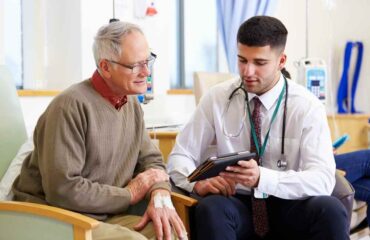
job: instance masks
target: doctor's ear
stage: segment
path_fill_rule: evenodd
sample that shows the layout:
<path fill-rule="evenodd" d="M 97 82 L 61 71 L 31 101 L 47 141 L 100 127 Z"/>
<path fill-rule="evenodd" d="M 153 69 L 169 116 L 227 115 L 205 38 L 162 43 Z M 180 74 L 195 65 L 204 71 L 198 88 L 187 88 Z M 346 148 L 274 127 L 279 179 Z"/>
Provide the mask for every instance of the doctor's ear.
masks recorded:
<path fill-rule="evenodd" d="M 287 58 L 286 54 L 282 53 L 279 60 L 279 68 L 280 70 L 284 68 L 286 63 Z"/>

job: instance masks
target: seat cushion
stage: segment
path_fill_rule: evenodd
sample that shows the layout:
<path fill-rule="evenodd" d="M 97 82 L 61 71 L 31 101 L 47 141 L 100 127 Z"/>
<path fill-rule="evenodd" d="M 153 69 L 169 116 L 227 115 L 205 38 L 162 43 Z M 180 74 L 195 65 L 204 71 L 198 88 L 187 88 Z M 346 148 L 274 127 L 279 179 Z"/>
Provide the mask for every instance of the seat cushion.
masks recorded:
<path fill-rule="evenodd" d="M 366 218 L 367 214 L 367 204 L 362 204 L 363 202 L 361 203 L 362 206 L 352 211 L 352 214 L 350 228 L 351 230 L 355 228 Z"/>
<path fill-rule="evenodd" d="M 353 210 L 355 210 L 361 208 L 365 205 L 366 205 L 366 202 L 358 200 L 355 200 L 353 203 Z"/>
<path fill-rule="evenodd" d="M 2 178 L 0 178 L 0 200 L 12 200 L 13 195 L 11 191 L 12 185 L 16 177 L 19 175 L 23 162 L 27 155 L 31 153 L 34 147 L 32 139 L 32 135 L 20 148 L 17 153 L 13 160 L 11 162 L 7 170 Z"/>

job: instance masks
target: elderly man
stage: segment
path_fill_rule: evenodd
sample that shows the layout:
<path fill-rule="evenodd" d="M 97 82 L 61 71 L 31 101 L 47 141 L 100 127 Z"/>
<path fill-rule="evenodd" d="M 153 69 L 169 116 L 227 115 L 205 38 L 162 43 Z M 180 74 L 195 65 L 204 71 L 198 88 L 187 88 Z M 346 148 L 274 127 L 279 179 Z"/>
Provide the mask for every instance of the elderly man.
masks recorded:
<path fill-rule="evenodd" d="M 180 238 L 186 236 L 183 225 L 173 207 L 170 197 L 170 186 L 160 152 L 152 143 L 145 128 L 142 110 L 135 96 L 130 95 L 145 93 L 147 86 L 146 81 L 156 56 L 150 52 L 146 39 L 138 26 L 118 21 L 102 27 L 96 35 L 93 48 L 97 69 L 91 78 L 70 87 L 54 99 L 39 119 L 34 134 L 34 151 L 26 158 L 19 176 L 12 187 L 16 200 L 47 204 L 86 214 L 102 221 L 99 227 L 93 231 L 93 239 L 144 239 L 153 237 L 171 239 L 171 226 Z M 143 217 L 129 215 L 137 204 L 143 200 L 147 195 L 149 202 Z M 146 224 L 153 221 L 153 226 Z"/>

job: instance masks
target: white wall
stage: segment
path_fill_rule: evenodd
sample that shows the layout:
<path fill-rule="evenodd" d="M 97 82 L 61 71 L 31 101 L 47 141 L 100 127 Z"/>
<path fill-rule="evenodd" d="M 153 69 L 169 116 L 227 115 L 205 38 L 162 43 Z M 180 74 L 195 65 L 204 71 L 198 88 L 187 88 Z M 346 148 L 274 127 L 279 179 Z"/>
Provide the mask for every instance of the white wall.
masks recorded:
<path fill-rule="evenodd" d="M 48 55 L 46 77 L 48 89 L 61 89 L 74 83 L 77 81 L 81 81 L 81 63 L 83 57 L 81 53 L 81 16 L 80 14 L 81 10 L 79 1 L 71 0 L 66 0 L 62 1 L 58 0 L 45 0 L 47 10 L 46 13 L 46 29 L 47 35 L 46 40 L 46 44 Z M 52 82 L 48 80 L 52 78 Z"/>
<path fill-rule="evenodd" d="M 100 0 L 34 0 L 23 2 L 24 48 L 24 63 L 25 88 L 34 89 L 57 89 L 62 90 L 74 83 L 90 77 L 95 69 L 95 65 L 92 52 L 93 39 L 98 29 L 109 21 L 113 16 L 112 1 Z M 174 24 L 175 6 L 174 1 L 168 0 L 155 1 L 158 14 L 152 17 L 138 18 L 134 16 L 133 10 L 137 1 L 131 0 L 116 0 L 116 18 L 136 23 L 140 25 L 148 39 L 152 51 L 159 54 L 153 71 L 155 93 L 165 93 L 170 87 L 170 57 L 171 51 L 174 47 L 171 40 L 175 34 Z M 3 32 L 0 27 L 0 34 Z"/>
<path fill-rule="evenodd" d="M 95 68 L 91 47 L 94 35 L 99 27 L 107 23 L 112 16 L 112 2 L 104 0 L 35 0 L 22 2 L 31 11 L 25 12 L 24 21 L 25 29 L 24 35 L 25 39 L 25 88 L 34 88 L 63 89 L 75 82 L 90 77 Z M 333 111 L 338 83 L 341 73 L 344 47 L 346 40 L 364 40 L 365 48 L 363 66 L 361 72 L 357 95 L 357 108 L 366 112 L 370 112 L 370 102 L 365 100 L 366 95 L 370 90 L 370 83 L 368 79 L 370 69 L 366 67 L 370 61 L 367 55 L 370 37 L 366 30 L 370 28 L 370 21 L 366 21 L 366 17 L 370 9 L 370 2 L 366 0 L 349 1 L 345 0 L 309 0 L 309 15 L 308 56 L 323 58 L 329 66 L 330 82 L 329 86 L 331 90 L 328 101 L 328 110 Z M 133 15 L 136 0 L 116 0 L 116 17 L 122 20 L 134 22 L 142 27 L 149 41 L 152 50 L 159 55 L 154 66 L 154 90 L 156 94 L 164 94 L 170 87 L 171 69 L 175 67 L 172 63 L 171 58 L 175 48 L 174 42 L 175 30 L 175 1 L 167 0 L 155 1 L 158 14 L 153 17 L 137 18 Z M 306 56 L 306 0 L 279 0 L 275 16 L 281 19 L 287 27 L 289 32 L 288 43 L 286 51 L 288 55 L 288 68 L 294 77 L 296 76 L 293 62 Z M 0 62 L 1 60 L 1 39 L 0 41 Z M 226 62 L 220 59 L 219 63 Z"/>
<path fill-rule="evenodd" d="M 45 110 L 50 102 L 53 98 L 54 97 L 44 97 L 38 96 L 40 97 L 20 97 L 20 102 L 26 126 L 26 128 L 28 136 L 30 136 L 33 131 L 40 116 Z"/>
<path fill-rule="evenodd" d="M 46 74 L 45 76 L 46 68 L 46 60 L 47 60 L 45 52 L 46 48 L 45 29 L 45 7 L 44 0 L 37 0 L 33 1 L 23 1 L 22 9 L 23 13 L 22 12 L 23 35 L 24 55 L 23 53 L 24 73 L 24 89 L 35 89 L 46 88 Z"/>
<path fill-rule="evenodd" d="M 25 61 L 31 61 L 36 68 L 24 69 L 31 72 L 31 77 L 35 87 L 64 89 L 73 82 L 77 82 L 90 76 L 95 69 L 91 50 L 92 40 L 98 28 L 107 22 L 112 16 L 112 10 L 111 1 L 101 0 L 67 0 L 63 1 L 51 0 L 22 1 L 34 10 L 29 13 L 36 15 L 29 30 L 37 33 L 32 38 L 28 38 L 29 34 L 25 32 L 25 41 L 33 47 L 27 50 L 32 54 L 26 55 Z M 370 10 L 370 1 L 366 0 L 349 1 L 345 0 L 309 0 L 309 23 L 308 56 L 322 58 L 328 63 L 332 90 L 331 95 L 334 101 L 328 101 L 328 111 L 333 111 L 336 96 L 337 85 L 341 75 L 345 41 L 350 40 L 363 40 L 365 48 L 363 62 L 357 94 L 357 108 L 367 113 L 370 113 L 370 103 L 366 95 L 370 90 L 368 46 L 370 46 L 370 36 L 368 32 L 370 21 L 365 20 Z M 171 42 L 174 35 L 174 14 L 175 9 L 174 1 L 170 0 L 155 1 L 158 12 L 156 16 L 143 19 L 138 19 L 133 16 L 134 0 L 116 0 L 116 17 L 122 20 L 131 21 L 141 25 L 147 37 L 154 52 L 158 53 L 158 58 L 154 70 L 155 79 L 154 86 L 156 94 L 163 95 L 170 85 L 170 70 L 172 67 L 170 59 L 174 47 Z M 275 16 L 282 20 L 288 29 L 289 34 L 286 52 L 288 56 L 288 69 L 296 77 L 293 61 L 298 60 L 305 56 L 306 50 L 306 0 L 279 0 Z M 174 101 L 172 107 L 177 110 L 176 106 L 183 106 L 187 98 L 170 99 Z M 76 51 L 75 57 L 66 63 L 59 61 L 69 56 Z M 51 59 L 47 53 L 53 45 L 56 56 Z M 0 63 L 2 58 L 1 29 L 1 13 L 0 16 Z M 54 66 L 44 66 L 50 58 Z M 32 108 L 32 104 L 27 105 L 27 101 L 23 101 L 24 106 Z M 24 21 L 30 21 L 30 17 L 26 15 Z M 46 32 L 53 33 L 52 36 L 45 36 Z M 148 110 L 150 115 L 158 110 Z M 0 14 L 2 10 L 1 5 L 3 0 L 0 0 Z M 150 104 L 144 107 L 150 109 Z M 37 47 L 40 52 L 36 53 Z M 162 116 L 167 116 L 165 112 Z"/>
<path fill-rule="evenodd" d="M 63 89 L 76 82 L 81 81 L 81 64 L 82 60 L 81 47 L 81 33 L 80 6 L 79 1 L 71 0 L 60 1 L 58 0 L 35 0 L 31 1 L 23 1 L 23 23 L 24 79 L 24 87 L 27 89 Z"/>
<path fill-rule="evenodd" d="M 174 30 L 175 2 L 171 0 L 167 0 L 155 1 L 155 6 L 159 14 L 151 17 L 139 18 L 134 16 L 135 0 L 116 0 L 116 17 L 123 21 L 128 21 L 140 25 L 147 38 L 152 51 L 158 55 L 153 69 L 154 85 L 154 92 L 157 94 L 164 94 L 170 87 L 170 58 L 171 50 L 174 46 L 171 40 L 175 34 Z M 80 0 L 81 4 L 81 22 L 82 28 L 81 36 L 82 58 L 82 78 L 86 78 L 90 77 L 95 69 L 95 65 L 92 52 L 92 47 L 93 39 L 99 27 L 108 23 L 109 19 L 113 17 L 113 12 L 111 2 L 104 0 Z M 97 9 L 99 9 L 99 14 L 97 14 Z"/>
<path fill-rule="evenodd" d="M 336 95 L 339 81 L 341 76 L 343 65 L 344 49 L 346 41 L 357 41 L 359 40 L 364 42 L 364 51 L 362 67 L 356 95 L 356 108 L 369 114 L 370 110 L 370 103 L 367 96 L 370 91 L 370 67 L 369 49 L 370 43 L 370 23 L 367 19 L 370 9 L 370 1 L 366 0 L 358 0 L 354 1 L 342 0 L 308 0 L 309 5 L 308 12 L 308 57 L 316 57 L 324 59 L 328 66 L 330 82 L 329 87 L 328 112 L 336 111 Z M 295 68 L 292 61 L 298 60 L 305 56 L 306 50 L 306 1 L 300 0 L 280 0 L 277 9 L 275 16 L 282 20 L 287 27 L 289 32 L 286 52 L 288 56 L 288 68 L 291 72 L 296 77 Z M 352 58 L 356 58 L 356 52 L 354 50 Z M 349 77 L 352 78 L 353 74 L 352 72 Z"/>
<path fill-rule="evenodd" d="M 3 7 L 4 1 L 2 0 L 0 0 L 0 64 L 4 64 L 5 62 L 5 58 L 4 41 L 4 15 L 3 10 L 4 12 L 4 5 Z"/>
<path fill-rule="evenodd" d="M 62 1 L 52 0 L 23 1 L 25 11 L 24 22 L 27 26 L 24 33 L 24 41 L 27 52 L 24 60 L 27 66 L 24 71 L 28 77 L 25 81 L 25 88 L 38 89 L 58 89 L 62 90 L 74 83 L 90 77 L 95 69 L 95 65 L 92 52 L 93 39 L 99 27 L 108 23 L 113 16 L 111 1 L 101 0 L 68 0 Z M 156 95 L 155 100 L 143 106 L 145 113 L 145 120 L 151 125 L 156 125 L 165 120 L 168 124 L 183 123 L 187 119 L 188 113 L 193 111 L 195 104 L 192 96 L 176 96 L 164 97 L 165 92 L 170 88 L 170 72 L 171 64 L 170 59 L 174 45 L 171 41 L 174 37 L 175 25 L 174 17 L 175 13 L 175 6 L 174 1 L 168 0 L 155 1 L 158 14 L 152 17 L 138 18 L 134 17 L 134 0 L 116 0 L 116 19 L 133 22 L 140 25 L 148 39 L 152 51 L 158 54 L 153 72 L 154 78 L 154 90 Z M 21 97 L 21 103 L 28 133 L 32 132 L 39 116 L 45 109 L 52 97 Z M 176 118 L 170 117 L 175 114 Z"/>

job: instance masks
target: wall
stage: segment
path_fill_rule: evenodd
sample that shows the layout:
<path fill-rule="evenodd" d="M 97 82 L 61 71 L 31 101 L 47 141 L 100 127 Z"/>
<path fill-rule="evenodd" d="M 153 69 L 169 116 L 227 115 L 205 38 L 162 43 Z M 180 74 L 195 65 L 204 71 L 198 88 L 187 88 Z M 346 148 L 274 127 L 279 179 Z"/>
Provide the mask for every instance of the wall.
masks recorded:
<path fill-rule="evenodd" d="M 25 13 L 24 21 L 26 28 L 24 33 L 25 41 L 25 63 L 25 76 L 29 76 L 25 81 L 25 88 L 40 88 L 63 89 L 72 84 L 90 76 L 95 68 L 91 50 L 93 38 L 97 30 L 101 25 L 106 24 L 113 15 L 111 1 L 101 0 L 34 0 L 22 2 L 33 11 Z M 367 46 L 370 42 L 370 37 L 364 29 L 370 29 L 370 22 L 365 19 L 370 8 L 370 2 L 366 0 L 349 1 L 345 0 L 309 0 L 308 45 L 308 56 L 321 58 L 325 60 L 329 67 L 330 82 L 329 86 L 331 90 L 328 101 L 328 112 L 334 111 L 337 88 L 341 73 L 345 41 L 359 39 L 365 42 L 365 52 L 356 101 L 358 109 L 370 113 L 370 102 L 363 100 L 370 89 L 368 78 L 370 69 L 366 67 L 369 63 Z M 175 47 L 173 39 L 176 34 L 175 27 L 175 1 L 167 0 L 155 1 L 158 14 L 153 17 L 136 18 L 133 14 L 135 0 L 116 0 L 116 17 L 122 20 L 134 22 L 140 25 L 146 34 L 153 51 L 159 55 L 154 68 L 154 90 L 156 94 L 164 94 L 170 87 L 171 69 L 175 67 L 171 60 Z M 288 55 L 288 67 L 294 78 L 296 74 L 296 69 L 293 62 L 306 56 L 306 0 L 279 0 L 275 16 L 281 19 L 285 24 L 289 31 L 288 43 L 286 51 Z M 220 70 L 225 72 L 225 61 L 220 59 Z M 221 52 L 218 56 L 224 56 Z"/>
<path fill-rule="evenodd" d="M 342 73 L 344 53 L 344 48 L 347 41 L 364 41 L 364 55 L 360 77 L 357 89 L 356 105 L 358 109 L 370 113 L 370 103 L 367 96 L 370 91 L 370 83 L 369 79 L 370 73 L 370 60 L 369 56 L 370 38 L 369 31 L 370 27 L 370 23 L 367 18 L 369 13 L 370 6 L 370 2 L 366 0 L 347 1 L 345 0 L 335 0 L 331 9 L 330 5 L 328 12 L 321 11 L 316 17 L 311 17 L 312 25 L 311 23 L 312 34 L 310 38 L 311 43 L 310 50 L 311 55 L 317 55 L 322 54 L 325 59 L 327 59 L 330 64 L 332 76 L 331 80 L 334 86 L 338 86 L 339 81 Z M 328 8 L 321 2 L 315 2 L 314 8 L 319 9 Z M 354 52 L 351 59 L 355 59 L 356 56 Z M 352 79 L 353 70 L 348 78 Z M 325 26 L 321 28 L 314 28 L 321 25 Z"/>
<path fill-rule="evenodd" d="M 108 23 L 113 16 L 112 1 L 100 0 L 33 0 L 31 1 L 23 1 L 24 49 L 25 82 L 24 87 L 28 89 L 57 89 L 62 90 L 74 83 L 90 77 L 95 69 L 95 65 L 92 52 L 93 39 L 99 27 Z M 175 46 L 172 42 L 175 35 L 175 21 L 171 21 L 175 14 L 175 2 L 170 0 L 155 1 L 158 14 L 152 17 L 138 18 L 134 16 L 133 10 L 137 1 L 131 0 L 116 0 L 116 19 L 133 22 L 140 25 L 148 39 L 152 51 L 159 55 L 154 66 L 153 74 L 154 80 L 154 92 L 159 93 L 165 93 L 170 87 L 170 55 Z M 0 27 L 0 34 L 3 32 Z"/>
<path fill-rule="evenodd" d="M 57 54 L 60 59 L 69 55 L 68 50 L 78 51 L 76 58 L 62 67 L 57 67 L 52 71 L 42 67 L 48 55 L 42 54 L 27 55 L 28 60 L 39 66 L 39 71 L 33 75 L 37 86 L 44 85 L 54 88 L 62 89 L 68 86 L 73 82 L 79 81 L 90 76 L 94 69 L 94 65 L 91 51 L 92 39 L 99 26 L 108 22 L 112 15 L 112 7 L 109 0 L 65 0 L 65 7 L 55 2 L 58 0 L 34 0 L 32 1 L 23 1 L 24 4 L 30 4 L 35 8 L 34 13 L 38 16 L 32 26 L 31 31 L 40 32 L 46 27 L 50 32 L 54 29 L 57 39 L 53 39 L 59 46 Z M 349 1 L 345 0 L 309 0 L 309 7 L 308 56 L 322 58 L 328 63 L 331 82 L 330 86 L 332 90 L 328 103 L 328 112 L 334 111 L 337 85 L 341 74 L 345 41 L 359 39 L 364 41 L 365 49 L 361 75 L 357 93 L 357 108 L 365 112 L 370 113 L 370 103 L 367 99 L 367 94 L 370 90 L 368 49 L 370 38 L 367 29 L 370 29 L 370 22 L 365 19 L 370 9 L 370 2 L 366 0 Z M 116 5 L 121 7 L 116 13 L 118 18 L 129 21 L 134 21 L 142 26 L 148 38 L 154 52 L 158 53 L 158 60 L 155 65 L 154 72 L 156 79 L 154 86 L 156 94 L 163 95 L 170 85 L 170 68 L 172 68 L 170 57 L 173 47 L 170 40 L 174 35 L 174 1 L 168 0 L 155 1 L 158 12 L 156 16 L 143 19 L 137 19 L 133 17 L 133 0 L 116 0 Z M 294 77 L 296 73 L 293 62 L 306 56 L 306 17 L 306 0 L 280 0 L 275 15 L 283 21 L 289 30 L 288 44 L 286 50 L 288 57 L 288 68 Z M 37 47 L 45 50 L 45 36 L 40 33 L 32 39 L 25 39 Z M 186 98 L 177 98 L 173 104 L 174 108 L 185 105 Z M 53 20 L 53 18 L 67 16 L 70 18 L 62 21 Z M 41 24 L 45 22 L 40 20 L 46 17 L 49 28 Z M 52 13 L 47 16 L 43 16 L 48 8 Z M 27 101 L 23 101 L 27 107 L 33 108 L 32 104 L 27 105 Z M 149 110 L 149 114 L 155 113 L 157 110 Z M 0 62 L 1 60 L 1 39 L 0 41 Z M 42 71 L 50 71 L 46 82 L 47 73 Z M 68 75 L 70 71 L 74 71 L 74 75 Z M 72 23 L 67 28 L 66 22 Z M 0 23 L 0 40 L 2 32 Z M 70 14 L 65 14 L 72 8 Z M 78 8 L 82 14 L 77 13 Z M 150 104 L 144 108 L 150 108 Z M 54 63 L 58 63 L 56 58 Z"/>
<path fill-rule="evenodd" d="M 31 136 L 32 133 L 40 116 L 45 110 L 50 102 L 53 98 L 54 97 L 43 97 L 39 96 L 41 97 L 20 97 L 20 103 L 22 108 L 22 112 L 25 120 L 26 128 L 28 136 Z"/>
<path fill-rule="evenodd" d="M 154 65 L 153 73 L 154 81 L 154 89 L 155 93 L 162 94 L 166 92 L 170 87 L 170 70 L 171 64 L 170 59 L 171 50 L 175 47 L 171 40 L 175 34 L 175 21 L 173 21 L 175 14 L 175 1 L 169 0 L 154 1 L 158 14 L 152 17 L 138 18 L 134 16 L 135 0 L 115 0 L 116 8 L 115 17 L 123 21 L 127 21 L 135 23 L 141 26 L 147 38 L 152 51 L 158 56 Z M 95 68 L 92 51 L 93 38 L 99 27 L 108 23 L 109 19 L 113 17 L 113 9 L 110 1 L 102 0 L 80 0 L 81 4 L 81 23 L 82 29 L 81 36 L 82 58 L 82 78 L 90 77 Z M 97 14 L 96 9 L 99 9 L 99 14 Z"/>
<path fill-rule="evenodd" d="M 0 64 L 4 64 L 5 63 L 5 59 L 4 42 L 4 15 L 3 10 L 4 12 L 4 5 L 3 7 L 4 1 L 2 0 L 0 0 Z"/>
<path fill-rule="evenodd" d="M 25 70 L 29 78 L 25 79 L 25 87 L 36 89 L 64 89 L 73 83 L 80 81 L 91 76 L 95 68 L 92 50 L 93 39 L 99 27 L 108 23 L 113 16 L 111 1 L 101 0 L 68 0 L 56 2 L 58 0 L 34 0 L 32 1 L 24 1 L 24 8 L 28 9 L 24 16 L 24 24 L 26 24 L 24 40 L 27 51 L 24 58 L 28 66 Z M 147 37 L 152 51 L 158 54 L 153 73 L 155 78 L 154 85 L 154 90 L 156 94 L 155 100 L 143 106 L 146 122 L 150 125 L 157 125 L 163 122 L 170 124 L 182 123 L 188 118 L 188 113 L 193 111 L 195 104 L 192 96 L 164 96 L 165 92 L 170 88 L 170 81 L 171 55 L 175 47 L 173 39 L 175 35 L 175 21 L 173 21 L 175 13 L 175 5 L 173 0 L 155 1 L 158 14 L 153 17 L 139 18 L 134 17 L 133 13 L 135 0 L 116 0 L 116 17 L 124 21 L 129 21 L 140 25 Z M 20 97 L 28 133 L 32 132 L 39 116 L 45 109 L 52 97 Z M 159 110 L 163 114 L 158 114 Z"/>
<path fill-rule="evenodd" d="M 342 70 L 345 42 L 349 40 L 360 40 L 364 42 L 364 55 L 359 83 L 357 89 L 356 105 L 358 109 L 368 113 L 370 112 L 370 103 L 367 99 L 367 95 L 370 91 L 370 83 L 369 79 L 370 73 L 369 63 L 370 59 L 369 57 L 370 36 L 368 32 L 370 28 L 370 22 L 366 18 L 370 9 L 370 2 L 367 0 L 358 0 L 354 1 L 342 0 L 308 0 L 308 57 L 315 57 L 324 59 L 328 66 L 328 71 L 330 80 L 329 85 L 330 92 L 327 106 L 328 112 L 336 111 L 336 93 Z M 296 69 L 293 65 L 293 61 L 303 58 L 306 54 L 306 1 L 286 0 L 280 0 L 277 9 L 275 16 L 282 20 L 288 28 L 289 34 L 286 52 L 288 56 L 288 68 L 291 72 L 293 76 L 296 76 Z M 350 79 L 353 76 L 351 72 Z"/>
<path fill-rule="evenodd" d="M 80 5 L 79 1 L 71 0 L 60 1 L 58 0 L 34 0 L 32 1 L 23 1 L 23 20 L 24 68 L 24 87 L 27 89 L 63 89 L 72 84 L 81 80 L 81 42 Z"/>

